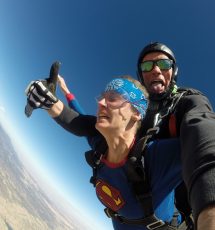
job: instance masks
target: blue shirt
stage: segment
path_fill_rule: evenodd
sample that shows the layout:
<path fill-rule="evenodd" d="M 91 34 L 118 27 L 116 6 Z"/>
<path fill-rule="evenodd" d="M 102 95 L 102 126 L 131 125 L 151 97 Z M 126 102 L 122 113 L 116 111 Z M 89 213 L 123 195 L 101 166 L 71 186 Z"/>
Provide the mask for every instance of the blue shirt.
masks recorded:
<path fill-rule="evenodd" d="M 169 222 L 171 221 L 175 210 L 174 201 L 174 189 L 182 180 L 181 173 L 180 150 L 179 139 L 169 139 L 167 140 L 163 140 L 155 141 L 150 143 L 145 157 L 145 167 L 149 175 L 149 179 L 151 187 L 153 200 L 153 206 L 156 216 L 162 220 Z M 133 219 L 142 218 L 144 215 L 143 210 L 133 194 L 131 186 L 128 182 L 126 174 L 127 161 L 126 160 L 118 164 L 109 163 L 105 160 L 103 160 L 103 164 L 98 170 L 96 188 L 96 193 L 98 198 L 105 206 L 110 208 L 126 218 Z M 116 220 L 112 220 L 113 224 L 115 230 L 146 230 L 145 226 L 129 225 L 120 223 Z"/>

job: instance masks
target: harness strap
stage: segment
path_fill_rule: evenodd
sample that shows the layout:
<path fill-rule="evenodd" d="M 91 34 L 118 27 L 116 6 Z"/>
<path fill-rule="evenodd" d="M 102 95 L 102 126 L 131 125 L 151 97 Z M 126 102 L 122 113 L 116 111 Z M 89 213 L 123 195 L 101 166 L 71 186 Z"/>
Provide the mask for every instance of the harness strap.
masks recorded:
<path fill-rule="evenodd" d="M 186 223 L 187 229 L 188 230 L 194 230 L 195 229 L 194 224 L 194 222 L 192 214 L 186 217 L 184 222 Z"/>
<path fill-rule="evenodd" d="M 145 136 L 140 139 L 136 144 L 135 148 L 133 150 L 132 148 L 132 153 L 129 155 L 132 155 L 132 158 L 135 157 L 135 160 L 140 159 L 143 154 L 144 151 L 146 147 L 148 142 L 151 137 L 159 132 L 159 127 L 155 126 L 156 127 L 150 128 L 148 129 Z"/>
<path fill-rule="evenodd" d="M 93 150 L 88 150 L 90 151 L 85 152 L 85 158 L 87 162 L 92 168 L 93 174 L 90 179 L 90 183 L 92 183 L 95 188 L 96 185 L 96 177 L 98 168 L 100 164 L 101 159 L 103 155 L 103 154 L 100 153 Z"/>
<path fill-rule="evenodd" d="M 106 215 L 110 218 L 117 219 L 120 223 L 125 224 L 138 225 L 142 225 L 146 226 L 147 229 L 152 230 L 158 229 L 163 226 L 166 226 L 167 224 L 161 220 L 159 219 L 154 215 L 149 216 L 144 218 L 136 219 L 129 219 L 122 216 L 112 210 L 108 208 L 105 208 L 104 211 Z"/>
<path fill-rule="evenodd" d="M 154 214 L 154 211 L 152 201 L 152 196 L 150 186 L 148 181 L 147 176 L 144 169 L 140 166 L 135 168 L 134 167 L 133 163 L 129 160 L 128 163 L 127 171 L 127 175 L 128 179 L 131 183 L 132 188 L 136 198 L 139 202 L 141 206 L 145 216 L 146 217 L 150 216 Z M 137 172 L 138 170 L 138 174 Z"/>
<path fill-rule="evenodd" d="M 169 120 L 169 130 L 171 137 L 176 137 L 177 135 L 176 120 L 175 114 L 171 114 Z"/>

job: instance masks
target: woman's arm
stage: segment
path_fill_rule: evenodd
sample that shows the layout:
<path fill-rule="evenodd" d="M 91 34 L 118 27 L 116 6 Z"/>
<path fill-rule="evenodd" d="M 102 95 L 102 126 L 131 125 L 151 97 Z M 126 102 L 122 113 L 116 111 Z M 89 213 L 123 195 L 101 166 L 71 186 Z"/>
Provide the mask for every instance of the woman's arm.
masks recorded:
<path fill-rule="evenodd" d="M 50 90 L 43 85 L 42 81 L 34 81 L 30 86 L 28 91 L 27 93 L 28 101 L 32 107 L 33 108 L 35 109 L 40 108 L 45 109 L 52 118 L 65 129 L 70 132 L 76 135 L 81 136 L 85 136 L 87 137 L 98 134 L 98 132 L 95 128 L 96 118 L 97 117 L 93 116 L 82 115 L 72 109 L 69 109 L 65 104 L 64 106 L 63 102 L 56 98 L 56 96 L 51 93 Z"/>
<path fill-rule="evenodd" d="M 78 101 L 75 97 L 73 93 L 71 93 L 71 92 L 67 86 L 66 82 L 65 82 L 64 78 L 59 75 L 58 76 L 58 83 L 62 92 L 66 98 L 68 103 L 69 107 L 73 109 L 80 114 L 85 114 L 85 112 L 81 106 L 80 105 Z"/>

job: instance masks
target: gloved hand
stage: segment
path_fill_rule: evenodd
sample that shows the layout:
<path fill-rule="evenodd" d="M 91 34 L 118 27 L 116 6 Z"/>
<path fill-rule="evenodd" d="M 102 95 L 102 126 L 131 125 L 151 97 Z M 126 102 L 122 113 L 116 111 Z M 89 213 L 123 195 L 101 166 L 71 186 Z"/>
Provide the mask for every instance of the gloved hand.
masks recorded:
<path fill-rule="evenodd" d="M 37 80 L 31 82 L 26 89 L 25 92 L 27 96 L 27 100 L 29 105 L 34 109 L 39 108 L 46 109 L 46 110 L 50 109 L 52 105 L 56 103 L 58 100 L 52 93 L 44 84 L 46 83 L 44 82 L 43 84 L 43 80 Z"/>

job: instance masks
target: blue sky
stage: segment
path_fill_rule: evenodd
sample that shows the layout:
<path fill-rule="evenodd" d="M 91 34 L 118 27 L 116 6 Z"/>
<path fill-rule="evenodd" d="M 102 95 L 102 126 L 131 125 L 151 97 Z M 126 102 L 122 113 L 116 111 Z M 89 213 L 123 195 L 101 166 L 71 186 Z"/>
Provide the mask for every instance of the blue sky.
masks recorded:
<path fill-rule="evenodd" d="M 143 46 L 152 41 L 160 41 L 167 44 L 175 53 L 179 68 L 178 85 L 188 86 L 199 89 L 207 95 L 213 106 L 215 106 L 214 91 L 214 78 L 213 73 L 215 48 L 214 44 L 215 38 L 215 17 L 214 12 L 215 2 L 211 0 L 202 1 L 188 0 L 175 1 L 115 0 L 40 0 L 34 1 L 22 0 L 18 1 L 6 0 L 0 0 L 0 111 L 1 119 L 15 138 L 26 157 L 32 161 L 34 166 L 67 199 L 85 214 L 110 229 L 110 221 L 104 216 L 102 207 L 97 200 L 92 187 L 89 182 L 91 170 L 85 162 L 84 152 L 89 149 L 85 139 L 73 136 L 55 124 L 44 111 L 36 110 L 30 119 L 24 116 L 24 109 L 26 102 L 24 91 L 30 80 L 40 79 L 48 76 L 50 67 L 53 61 L 58 60 L 62 62 L 60 72 L 64 77 L 69 87 L 77 97 L 80 103 L 88 114 L 95 114 L 96 109 L 95 96 L 99 94 L 109 80 L 114 76 L 125 74 L 136 76 L 136 63 L 139 52 Z M 65 100 L 59 90 L 57 94 L 60 99 Z"/>

